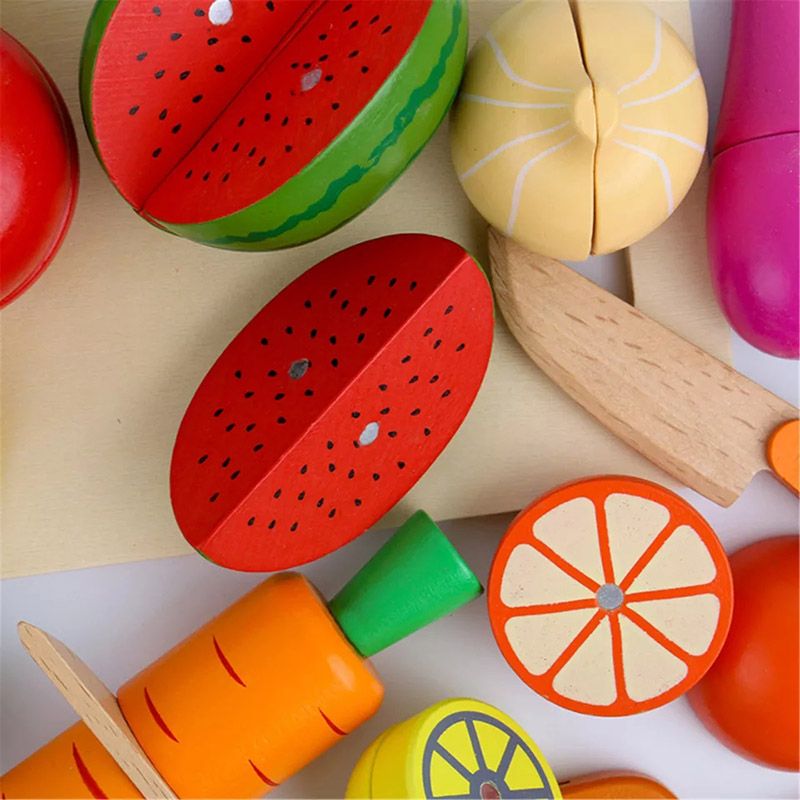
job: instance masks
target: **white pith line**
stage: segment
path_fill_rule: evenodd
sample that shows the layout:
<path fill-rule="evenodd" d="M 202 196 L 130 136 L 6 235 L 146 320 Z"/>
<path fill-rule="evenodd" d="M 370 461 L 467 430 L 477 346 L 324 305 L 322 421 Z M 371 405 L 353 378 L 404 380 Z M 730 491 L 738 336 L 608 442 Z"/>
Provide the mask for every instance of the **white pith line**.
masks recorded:
<path fill-rule="evenodd" d="M 695 69 L 687 78 L 669 89 L 655 95 L 637 100 L 627 102 L 622 104 L 622 108 L 627 108 L 656 102 L 679 92 L 695 81 L 700 76 L 699 69 Z"/>
<path fill-rule="evenodd" d="M 520 197 L 523 185 L 529 171 L 535 164 L 548 156 L 561 149 L 578 137 L 574 135 L 565 140 L 543 151 L 528 161 L 520 170 L 517 176 L 512 196 L 512 201 L 508 224 L 506 230 L 507 235 L 511 235 L 515 224 L 519 209 Z"/>
<path fill-rule="evenodd" d="M 563 103 L 532 103 L 509 101 L 501 100 L 489 97 L 467 93 L 461 93 L 460 99 L 499 107 L 523 109 L 548 109 L 567 108 L 569 104 Z"/>
<path fill-rule="evenodd" d="M 492 49 L 498 64 L 502 70 L 512 81 L 533 89 L 550 92 L 561 93 L 574 93 L 572 89 L 545 86 L 527 80 L 518 75 L 511 67 L 506 58 L 499 45 L 491 32 L 487 32 L 484 38 Z"/>
<path fill-rule="evenodd" d="M 565 122 L 556 126 L 520 136 L 505 143 L 489 153 L 460 175 L 459 177 L 462 181 L 468 178 L 482 167 L 507 150 L 517 145 L 558 131 L 568 126 L 569 122 Z"/>
<path fill-rule="evenodd" d="M 663 35 L 661 18 L 656 15 L 656 21 L 654 51 L 652 59 L 650 64 L 645 71 L 640 74 L 636 79 L 620 87 L 617 91 L 618 95 L 643 82 L 653 75 L 656 71 L 660 63 L 662 52 L 662 43 Z"/>
<path fill-rule="evenodd" d="M 664 185 L 667 201 L 669 215 L 674 211 L 674 200 L 669 169 L 664 159 L 654 152 L 646 148 L 616 139 L 611 140 L 616 144 L 638 153 L 654 161 L 659 167 Z"/>
<path fill-rule="evenodd" d="M 687 146 L 701 154 L 705 152 L 705 147 L 689 139 L 678 134 L 663 130 L 631 125 L 626 123 L 621 123 L 620 127 L 633 132 L 638 132 L 674 140 Z"/>

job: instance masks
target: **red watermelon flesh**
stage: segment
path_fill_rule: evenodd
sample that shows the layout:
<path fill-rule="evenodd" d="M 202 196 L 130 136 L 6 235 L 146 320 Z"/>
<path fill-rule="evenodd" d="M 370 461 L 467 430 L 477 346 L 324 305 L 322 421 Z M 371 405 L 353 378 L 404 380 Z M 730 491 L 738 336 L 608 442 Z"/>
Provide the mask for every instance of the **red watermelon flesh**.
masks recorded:
<path fill-rule="evenodd" d="M 188 541 L 213 561 L 232 568 L 257 571 L 285 569 L 318 558 L 359 535 L 388 511 L 427 469 L 460 426 L 480 386 L 491 350 L 493 315 L 490 287 L 480 268 L 462 248 L 446 239 L 409 233 L 373 240 L 340 252 L 307 271 L 267 304 L 230 344 L 201 383 L 183 419 L 175 444 L 171 472 L 171 497 L 177 520 Z"/>
<path fill-rule="evenodd" d="M 264 198 L 297 173 L 343 131 L 375 94 L 406 53 L 425 20 L 432 0 L 318 0 L 311 2 L 288 0 L 233 2 L 233 19 L 225 25 L 212 25 L 204 6 L 194 2 L 165 2 L 158 6 L 139 0 L 120 0 L 98 51 L 92 95 L 92 123 L 107 169 L 123 194 L 136 208 L 163 221 L 177 224 L 202 222 L 235 212 Z"/>

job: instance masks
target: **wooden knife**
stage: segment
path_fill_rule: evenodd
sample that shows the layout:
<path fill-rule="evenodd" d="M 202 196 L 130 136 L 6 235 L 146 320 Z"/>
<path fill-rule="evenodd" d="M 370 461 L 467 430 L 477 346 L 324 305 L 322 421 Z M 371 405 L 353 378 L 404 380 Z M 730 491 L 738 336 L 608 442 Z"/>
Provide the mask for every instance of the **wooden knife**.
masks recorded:
<path fill-rule="evenodd" d="M 621 439 L 687 486 L 725 507 L 734 502 L 757 472 L 769 468 L 791 488 L 799 492 L 800 436 L 799 410 L 556 260 L 531 253 L 495 230 L 489 230 L 489 247 L 496 297 L 508 327 L 532 360 L 559 386 Z"/>

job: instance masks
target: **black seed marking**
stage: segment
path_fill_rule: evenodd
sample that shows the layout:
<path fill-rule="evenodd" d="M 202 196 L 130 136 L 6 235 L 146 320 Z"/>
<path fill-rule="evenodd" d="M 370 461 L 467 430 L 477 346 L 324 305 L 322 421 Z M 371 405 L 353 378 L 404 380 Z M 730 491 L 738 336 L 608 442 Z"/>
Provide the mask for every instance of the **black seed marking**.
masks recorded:
<path fill-rule="evenodd" d="M 179 78 L 181 81 L 185 80 L 189 77 L 191 73 L 189 70 L 185 70 L 179 74 Z"/>
<path fill-rule="evenodd" d="M 379 15 L 376 15 L 372 17 L 369 22 L 370 25 L 375 24 L 378 20 L 379 22 L 380 17 Z"/>
<path fill-rule="evenodd" d="M 228 432 L 232 431 L 235 427 L 235 423 L 230 423 L 225 427 L 226 432 Z"/>
<path fill-rule="evenodd" d="M 405 364 L 411 361 L 411 357 L 410 355 L 406 355 L 402 360 L 401 358 L 401 363 Z"/>
<path fill-rule="evenodd" d="M 265 157 L 263 157 L 259 160 L 258 165 L 259 167 L 263 167 L 266 162 L 267 158 Z"/>
<path fill-rule="evenodd" d="M 177 134 L 181 129 L 182 125 L 179 123 L 174 126 L 173 126 L 171 130 L 172 134 Z"/>
<path fill-rule="evenodd" d="M 393 288 L 396 284 L 397 282 L 397 278 L 393 277 L 394 278 L 391 278 L 388 284 L 389 288 Z"/>
<path fill-rule="evenodd" d="M 333 518 L 334 517 L 336 513 L 336 509 L 334 508 L 332 508 L 328 513 L 328 517 L 331 518 Z"/>
<path fill-rule="evenodd" d="M 134 105 L 129 109 L 129 113 L 131 116 L 135 115 L 138 111 L 140 107 L 139 105 Z"/>
<path fill-rule="evenodd" d="M 223 412 L 223 408 L 219 408 L 217 409 L 216 409 L 213 415 L 216 417 L 219 417 Z"/>
<path fill-rule="evenodd" d="M 271 92 L 266 92 L 265 95 L 265 99 L 266 101 L 270 101 L 272 99 L 272 95 Z"/>
<path fill-rule="evenodd" d="M 333 335 L 329 337 L 329 342 L 331 345 L 335 345 L 337 340 L 336 341 L 336 336 Z"/>
<path fill-rule="evenodd" d="M 293 333 L 293 327 L 291 326 L 286 326 L 285 329 L 285 333 L 288 335 L 292 335 Z"/>
<path fill-rule="evenodd" d="M 313 396 L 314 392 L 310 389 L 306 389 L 304 393 L 305 397 L 309 397 Z"/>
<path fill-rule="evenodd" d="M 179 40 L 182 36 L 182 34 L 178 32 L 175 32 L 170 35 L 170 40 L 175 41 Z"/>
<path fill-rule="evenodd" d="M 204 454 L 198 459 L 198 463 L 200 464 L 203 464 L 208 458 L 208 454 Z"/>
<path fill-rule="evenodd" d="M 215 142 L 211 147 L 211 152 L 216 152 L 220 145 L 220 142 Z"/>
<path fill-rule="evenodd" d="M 329 462 L 328 467 L 329 472 L 333 473 L 336 469 L 336 467 L 334 463 L 330 463 Z"/>
<path fill-rule="evenodd" d="M 144 60 L 147 56 L 147 52 L 141 52 L 136 56 L 136 60 L 140 62 Z"/>
<path fill-rule="evenodd" d="M 463 342 L 456 347 L 456 352 L 460 352 L 464 350 L 465 349 L 465 345 Z"/>
<path fill-rule="evenodd" d="M 159 6 L 154 6 L 152 10 L 152 13 L 157 16 L 161 16 L 161 10 Z"/>
<path fill-rule="evenodd" d="M 351 22 L 349 26 L 348 26 L 350 30 L 355 29 L 358 25 L 359 24 L 358 20 L 353 20 L 355 21 Z"/>
<path fill-rule="evenodd" d="M 226 182 L 228 181 L 230 177 L 230 173 L 228 172 L 222 176 L 222 182 Z"/>
<path fill-rule="evenodd" d="M 199 8 L 195 9 L 194 14 L 197 17 L 201 17 L 205 16 L 205 12 L 202 9 Z"/>
<path fill-rule="evenodd" d="M 268 0 L 265 5 L 267 9 L 271 12 L 275 10 L 275 5 L 273 1 L 274 0 Z"/>
<path fill-rule="evenodd" d="M 361 448 L 360 447 L 360 443 L 357 440 L 353 440 L 353 446 L 357 449 Z"/>
<path fill-rule="evenodd" d="M 267 374 L 268 377 L 275 377 L 277 374 L 278 373 L 274 370 L 270 370 Z"/>
<path fill-rule="evenodd" d="M 304 69 L 308 69 L 312 66 L 311 62 L 305 62 L 303 65 Z"/>
<path fill-rule="evenodd" d="M 191 169 L 185 174 L 185 178 L 188 179 L 192 177 L 193 172 Z"/>
<path fill-rule="evenodd" d="M 331 108 L 334 110 L 338 110 L 340 107 L 340 103 L 336 102 L 334 102 L 333 104 L 332 102 Z"/>
<path fill-rule="evenodd" d="M 306 474 L 308 470 L 308 466 L 309 465 L 305 464 L 299 469 L 300 474 Z"/>
<path fill-rule="evenodd" d="M 435 375 L 432 375 L 429 381 L 429 383 L 433 384 L 437 382 L 439 379 L 439 375 L 437 374 L 433 374 Z"/>
<path fill-rule="evenodd" d="M 334 76 L 331 74 L 329 74 L 325 76 L 324 79 L 326 82 L 331 82 L 334 80 Z"/>
<path fill-rule="evenodd" d="M 298 495 L 297 499 L 300 501 L 304 500 L 306 495 L 305 491 L 301 491 Z"/>
<path fill-rule="evenodd" d="M 441 346 L 442 342 L 442 340 L 440 339 L 438 339 L 434 342 L 433 349 L 437 349 Z"/>
<path fill-rule="evenodd" d="M 254 147 L 248 152 L 248 156 L 249 158 L 253 157 L 256 152 L 256 147 Z"/>
<path fill-rule="evenodd" d="M 339 362 L 337 358 L 333 358 L 331 361 L 331 366 L 336 367 L 338 367 L 339 363 Z"/>
<path fill-rule="evenodd" d="M 249 432 L 250 432 L 256 427 L 256 423 L 249 423 L 246 427 L 246 431 Z"/>
<path fill-rule="evenodd" d="M 388 308 L 384 310 L 383 315 L 384 318 L 388 318 L 390 316 L 391 312 L 391 308 Z"/>
<path fill-rule="evenodd" d="M 293 147 L 292 145 L 288 144 L 284 146 L 284 149 L 286 153 L 290 153 L 292 151 Z"/>
<path fill-rule="evenodd" d="M 221 73 L 225 71 L 225 67 L 221 64 L 217 64 L 214 68 L 217 73 Z"/>
<path fill-rule="evenodd" d="M 297 530 L 298 526 L 298 522 L 296 520 L 290 527 L 290 531 L 293 532 L 294 532 Z"/>
<path fill-rule="evenodd" d="M 369 67 L 365 65 L 361 67 L 360 70 L 362 74 L 365 74 L 369 72 Z"/>
<path fill-rule="evenodd" d="M 364 316 L 365 316 L 368 311 L 368 308 L 366 307 L 362 307 L 359 312 L 359 316 L 363 317 Z"/>
<path fill-rule="evenodd" d="M 268 528 L 269 529 L 274 529 L 274 528 L 276 524 L 276 520 L 274 519 L 269 523 Z"/>
<path fill-rule="evenodd" d="M 380 478 L 380 474 L 378 473 L 373 473 L 372 476 L 373 481 L 378 481 Z"/>
<path fill-rule="evenodd" d="M 207 40 L 207 46 L 211 46 L 215 45 L 218 41 L 217 37 L 212 37 Z"/>
<path fill-rule="evenodd" d="M 451 305 L 450 305 L 445 309 L 444 314 L 446 315 L 451 314 L 454 309 L 455 308 Z"/>
<path fill-rule="evenodd" d="M 275 400 L 277 401 L 282 400 L 285 396 L 285 394 L 281 392 L 278 392 L 274 397 Z"/>
<path fill-rule="evenodd" d="M 447 389 L 442 393 L 441 397 L 444 398 L 448 397 L 451 393 L 451 389 Z"/>
<path fill-rule="evenodd" d="M 241 379 L 242 377 L 242 371 L 237 369 L 234 373 L 234 377 L 237 379 Z"/>
<path fill-rule="evenodd" d="M 381 31 L 381 35 L 383 35 L 387 34 L 392 30 L 392 26 L 388 25 Z"/>
<path fill-rule="evenodd" d="M 431 435 L 431 430 L 428 428 L 424 428 L 423 432 L 426 437 Z"/>
<path fill-rule="evenodd" d="M 203 182 L 204 181 L 208 181 L 209 177 L 210 179 L 210 172 L 206 172 L 202 177 Z"/>
<path fill-rule="evenodd" d="M 317 508 L 321 508 L 324 503 L 324 498 L 320 498 L 316 503 Z"/>
<path fill-rule="evenodd" d="M 256 518 L 254 517 L 252 517 L 248 520 L 247 525 L 249 526 L 253 526 L 256 520 Z"/>
<path fill-rule="evenodd" d="M 238 151 L 240 148 L 240 144 L 241 143 L 237 142 L 233 145 L 232 150 L 233 153 L 238 152 Z"/>
<path fill-rule="evenodd" d="M 307 298 L 304 302 L 304 307 L 308 309 L 310 309 L 312 306 L 312 302 L 308 299 Z"/>
<path fill-rule="evenodd" d="M 397 463 L 397 467 L 401 470 L 405 468 L 406 464 L 402 461 L 398 461 Z"/>
<path fill-rule="evenodd" d="M 253 448 L 254 453 L 255 452 L 259 452 L 265 446 L 261 443 L 257 443 Z"/>
<path fill-rule="evenodd" d="M 384 384 L 380 384 L 378 387 L 381 392 L 385 391 L 388 389 L 388 385 Z"/>
<path fill-rule="evenodd" d="M 412 416 L 417 416 L 421 413 L 421 409 L 420 408 L 416 408 L 410 412 L 411 417 Z"/>
<path fill-rule="evenodd" d="M 158 158 L 161 152 L 161 148 L 157 148 L 153 151 L 152 156 L 154 158 Z"/>
<path fill-rule="evenodd" d="M 433 331 L 433 329 L 432 327 L 428 327 L 425 331 L 423 335 L 425 337 L 429 336 Z"/>
<path fill-rule="evenodd" d="M 209 501 L 212 503 L 216 502 L 219 496 L 219 492 L 216 492 L 210 496 Z"/>
<path fill-rule="evenodd" d="M 411 384 L 415 383 L 419 380 L 419 376 L 418 375 L 414 375 L 409 379 L 408 383 Z"/>
<path fill-rule="evenodd" d="M 292 69 L 296 69 L 300 66 L 299 62 L 294 62 L 290 65 Z"/>
<path fill-rule="evenodd" d="M 397 433 L 396 431 L 391 431 L 387 433 L 390 438 L 396 438 L 398 434 Z"/>
<path fill-rule="evenodd" d="M 245 123 L 246 119 L 241 117 L 237 124 L 237 127 L 242 127 Z"/>
<path fill-rule="evenodd" d="M 371 286 L 375 281 L 376 280 L 376 276 L 374 275 L 370 275 L 367 281 L 367 285 Z"/>
<path fill-rule="evenodd" d="M 165 70 L 164 69 L 160 69 L 154 73 L 154 76 L 157 80 L 162 78 L 165 74 Z"/>
<path fill-rule="evenodd" d="M 240 470 L 236 470 L 232 473 L 231 474 L 230 479 L 233 480 L 235 480 L 240 474 Z"/>
<path fill-rule="evenodd" d="M 323 33 L 320 33 L 318 37 L 320 41 L 325 41 L 327 38 L 327 34 Z"/>
<path fill-rule="evenodd" d="M 263 346 L 267 346 L 268 344 L 268 340 L 266 337 L 262 337 L 260 341 L 260 344 Z"/>
<path fill-rule="evenodd" d="M 351 414 L 352 418 L 356 419 L 360 417 L 361 415 L 359 411 L 352 411 Z"/>
<path fill-rule="evenodd" d="M 247 44 L 251 43 L 252 42 L 252 38 L 248 35 L 243 35 L 241 38 L 241 42 Z"/>
<path fill-rule="evenodd" d="M 282 417 L 278 417 L 276 421 L 278 425 L 279 424 L 282 425 L 286 423 L 286 418 L 281 416 Z"/>
<path fill-rule="evenodd" d="M 384 407 L 386 408 L 381 409 L 379 413 L 382 415 L 386 415 L 390 413 L 390 408 L 388 407 Z"/>
<path fill-rule="evenodd" d="M 357 343 L 359 344 L 363 342 L 365 338 L 365 332 L 360 332 L 357 338 Z"/>
<path fill-rule="evenodd" d="M 359 51 L 357 50 L 353 50 L 348 54 L 348 58 L 354 58 L 358 56 L 359 55 Z"/>
<path fill-rule="evenodd" d="M 418 284 L 417 283 L 416 281 L 412 281 L 409 286 L 409 290 L 412 291 L 416 288 Z"/>
<path fill-rule="evenodd" d="M 192 102 L 196 104 L 202 101 L 204 95 L 200 94 L 198 95 L 197 95 L 192 98 Z"/>
<path fill-rule="evenodd" d="M 348 473 L 347 477 L 349 478 L 347 479 L 352 479 L 355 477 L 355 473 L 356 474 L 354 469 L 351 469 Z"/>
<path fill-rule="evenodd" d="M 309 334 L 309 335 L 312 339 L 316 337 L 318 332 L 316 328 L 313 329 L 312 328 Z"/>
<path fill-rule="evenodd" d="M 279 499 L 281 495 L 282 491 L 279 487 L 273 494 L 273 498 L 275 499 Z"/>
<path fill-rule="evenodd" d="M 254 396 L 255 392 L 251 390 L 244 392 L 244 397 L 245 399 L 249 399 Z"/>
<path fill-rule="evenodd" d="M 159 119 L 163 121 L 167 116 L 168 110 L 164 107 L 159 114 Z"/>
<path fill-rule="evenodd" d="M 231 459 L 230 457 L 226 457 L 223 461 L 221 465 L 223 469 L 228 467 L 230 465 Z"/>
<path fill-rule="evenodd" d="M 344 6 L 343 11 L 343 13 L 350 11 L 352 8 L 352 3 L 348 3 Z"/>
<path fill-rule="evenodd" d="M 356 507 L 360 507 L 362 504 L 362 500 L 358 498 L 354 499 L 354 504 Z"/>
<path fill-rule="evenodd" d="M 326 444 L 327 449 L 331 450 L 334 446 L 334 444 L 332 441 L 328 440 Z"/>

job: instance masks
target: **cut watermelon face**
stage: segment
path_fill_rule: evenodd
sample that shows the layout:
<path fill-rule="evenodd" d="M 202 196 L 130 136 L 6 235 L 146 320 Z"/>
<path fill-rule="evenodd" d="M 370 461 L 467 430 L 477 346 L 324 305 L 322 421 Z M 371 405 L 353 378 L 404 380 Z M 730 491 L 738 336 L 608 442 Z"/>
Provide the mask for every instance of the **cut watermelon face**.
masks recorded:
<path fill-rule="evenodd" d="M 466 13 L 462 0 L 357 0 L 216 0 L 202 3 L 179 0 L 104 0 L 96 7 L 87 31 L 82 64 L 81 93 L 87 127 L 105 169 L 125 199 L 144 217 L 173 232 L 210 244 L 245 249 L 266 249 L 299 243 L 327 232 L 367 206 L 397 177 L 436 129 L 453 98 L 463 67 L 466 44 Z"/>
<path fill-rule="evenodd" d="M 369 241 L 338 253 L 307 271 L 267 304 L 226 349 L 201 383 L 180 426 L 172 458 L 171 495 L 177 521 L 188 542 L 217 564 L 242 570 L 267 571 L 289 568 L 318 558 L 361 534 L 387 512 L 423 474 L 456 432 L 474 400 L 487 366 L 492 341 L 493 309 L 490 287 L 480 267 L 461 247 L 445 239 L 421 234 L 402 234 Z"/>

